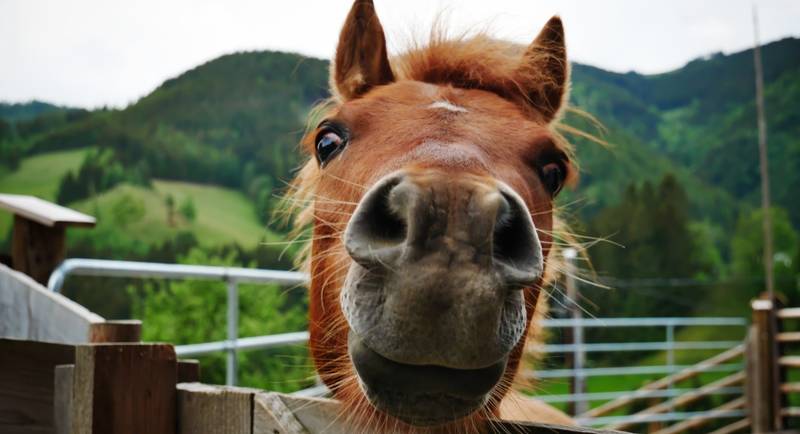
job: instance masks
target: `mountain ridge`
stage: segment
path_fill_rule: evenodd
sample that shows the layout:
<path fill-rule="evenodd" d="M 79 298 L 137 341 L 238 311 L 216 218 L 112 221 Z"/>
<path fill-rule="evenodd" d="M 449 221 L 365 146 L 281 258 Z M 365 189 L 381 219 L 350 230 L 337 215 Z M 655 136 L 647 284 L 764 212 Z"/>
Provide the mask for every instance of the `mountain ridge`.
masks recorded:
<path fill-rule="evenodd" d="M 154 177 L 216 184 L 239 189 L 257 203 L 263 222 L 272 207 L 272 198 L 288 179 L 300 160 L 295 149 L 310 106 L 327 96 L 328 61 L 289 53 L 269 51 L 248 51 L 229 54 L 213 59 L 165 81 L 157 89 L 123 109 L 84 111 L 57 111 L 34 118 L 14 121 L 16 130 L 4 138 L 0 127 L 0 152 L 17 158 L 42 152 L 90 146 L 108 149 L 127 174 L 113 182 L 143 181 Z M 689 61 L 685 67 L 662 74 L 617 73 L 578 63 L 573 65 L 572 103 L 596 116 L 609 130 L 607 140 L 615 146 L 611 153 L 576 138 L 585 172 L 581 188 L 588 204 L 581 213 L 586 214 L 615 202 L 627 185 L 670 173 L 678 173 L 690 195 L 695 218 L 707 217 L 730 229 L 738 213 L 739 201 L 754 204 L 754 165 L 740 161 L 714 162 L 737 150 L 739 154 L 757 149 L 749 144 L 754 128 L 743 127 L 752 105 L 752 49 L 729 54 L 717 54 Z M 785 114 L 771 119 L 775 141 L 770 155 L 775 172 L 788 175 L 795 160 L 794 122 L 800 109 L 782 90 L 794 96 L 800 74 L 800 38 L 786 38 L 763 46 L 768 107 Z M 793 205 L 787 193 L 800 185 L 800 179 L 791 178 L 776 195 L 778 204 L 787 206 L 796 224 L 800 221 L 800 205 Z M 722 207 L 707 207 L 709 198 L 722 203 Z"/>

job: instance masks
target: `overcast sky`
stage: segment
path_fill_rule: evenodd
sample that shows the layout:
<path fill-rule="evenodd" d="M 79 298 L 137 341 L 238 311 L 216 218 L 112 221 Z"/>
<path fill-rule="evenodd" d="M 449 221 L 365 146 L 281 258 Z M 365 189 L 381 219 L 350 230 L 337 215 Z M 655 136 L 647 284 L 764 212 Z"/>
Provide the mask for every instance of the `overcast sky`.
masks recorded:
<path fill-rule="evenodd" d="M 222 54 L 244 50 L 285 50 L 325 58 L 331 57 L 340 27 L 352 1 L 348 0 L 39 0 L 0 0 L 0 101 L 23 101 L 38 99 L 72 106 L 93 107 L 105 105 L 123 107 L 148 93 L 166 79 Z M 602 1 L 556 0 L 374 0 L 387 34 L 391 52 L 400 50 L 411 34 L 423 34 L 439 11 L 445 11 L 452 29 L 489 26 L 498 36 L 528 43 L 551 14 L 560 14 L 564 20 L 571 59 L 616 71 L 658 73 L 677 68 L 694 58 L 718 51 L 733 52 L 752 46 L 752 0 L 622 0 Z M 800 36 L 800 0 L 758 0 L 762 42 L 768 42 L 788 36 Z"/>

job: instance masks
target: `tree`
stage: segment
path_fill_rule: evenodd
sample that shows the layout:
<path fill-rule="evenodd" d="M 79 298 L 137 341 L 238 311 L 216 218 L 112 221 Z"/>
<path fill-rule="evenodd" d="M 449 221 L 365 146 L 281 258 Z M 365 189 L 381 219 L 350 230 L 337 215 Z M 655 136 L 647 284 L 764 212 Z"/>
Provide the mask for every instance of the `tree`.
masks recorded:
<path fill-rule="evenodd" d="M 143 320 L 143 341 L 162 341 L 184 344 L 226 340 L 226 330 L 226 289 L 223 283 L 216 281 L 185 280 L 168 282 L 163 285 L 148 282 L 141 291 L 132 287 L 128 290 L 134 300 L 133 311 L 135 317 Z M 239 286 L 240 300 L 239 335 L 244 337 L 305 330 L 307 326 L 307 300 L 304 295 L 299 303 L 293 293 L 274 285 L 243 285 Z M 258 351 L 240 352 L 238 357 L 240 384 L 280 391 L 293 391 L 313 385 L 313 372 L 307 350 L 304 346 L 294 346 Z M 225 373 L 225 360 L 223 352 L 201 358 L 203 381 L 218 384 L 224 383 Z M 223 256 L 213 256 L 196 248 L 179 259 L 179 263 L 227 266 L 238 265 L 233 252 Z"/>
<path fill-rule="evenodd" d="M 686 193 L 673 175 L 667 173 L 656 186 L 647 181 L 639 187 L 631 185 L 627 188 L 620 203 L 602 211 L 589 224 L 590 232 L 595 235 L 608 238 L 614 243 L 601 243 L 589 250 L 593 266 L 600 276 L 623 280 L 638 279 L 666 280 L 673 278 L 694 278 L 718 274 L 719 270 L 714 270 L 713 258 L 720 257 L 710 237 L 695 237 L 688 214 L 689 203 Z M 656 316 L 691 315 L 694 302 L 688 303 L 697 288 L 666 286 L 656 286 L 651 288 L 639 287 L 626 289 L 622 287 L 610 290 L 587 288 L 587 297 L 599 307 L 600 315 L 617 316 Z M 638 291 L 636 296 L 631 296 L 630 291 Z"/>
<path fill-rule="evenodd" d="M 763 239 L 763 226 L 764 212 L 761 208 L 750 211 L 743 212 L 738 221 L 734 235 L 731 241 L 732 261 L 732 269 L 734 276 L 748 283 L 749 296 L 753 297 L 764 290 Z M 782 208 L 774 207 L 770 209 L 774 243 L 773 268 L 776 281 L 776 289 L 798 302 L 797 286 L 798 266 L 795 259 L 800 254 L 798 244 L 798 234 L 791 225 L 788 212 Z"/>
<path fill-rule="evenodd" d="M 165 199 L 165 204 L 167 212 L 167 224 L 171 227 L 175 227 L 175 200 L 171 193 L 168 193 Z"/>
<path fill-rule="evenodd" d="M 112 205 L 111 210 L 111 215 L 114 225 L 124 228 L 133 223 L 140 221 L 145 216 L 145 208 L 142 200 L 132 196 L 129 194 L 124 194 L 116 199 Z"/>
<path fill-rule="evenodd" d="M 185 220 L 190 223 L 195 221 L 197 213 L 193 200 L 191 196 L 186 196 L 179 206 L 179 211 Z"/>

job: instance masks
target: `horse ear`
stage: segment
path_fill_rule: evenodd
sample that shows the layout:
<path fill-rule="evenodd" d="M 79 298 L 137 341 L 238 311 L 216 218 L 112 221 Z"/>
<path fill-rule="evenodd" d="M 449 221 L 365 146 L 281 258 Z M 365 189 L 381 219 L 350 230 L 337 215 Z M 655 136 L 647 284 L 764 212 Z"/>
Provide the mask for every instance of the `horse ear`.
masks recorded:
<path fill-rule="evenodd" d="M 525 50 L 522 61 L 518 69 L 518 81 L 522 86 L 528 100 L 545 118 L 548 123 L 557 116 L 567 94 L 569 67 L 567 60 L 563 25 L 561 19 L 557 16 L 553 16 L 545 25 L 537 37 Z"/>
<path fill-rule="evenodd" d="M 340 35 L 332 72 L 332 86 L 345 101 L 361 96 L 374 86 L 390 83 L 395 80 L 389 62 L 383 29 L 375 11 L 373 0 L 356 0 L 350 11 Z"/>

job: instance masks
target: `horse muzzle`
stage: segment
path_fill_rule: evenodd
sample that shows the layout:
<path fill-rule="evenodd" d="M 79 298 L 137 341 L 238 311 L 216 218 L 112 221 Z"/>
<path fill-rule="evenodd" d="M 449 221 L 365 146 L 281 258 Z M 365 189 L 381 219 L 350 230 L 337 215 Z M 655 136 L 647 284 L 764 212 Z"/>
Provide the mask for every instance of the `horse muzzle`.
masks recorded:
<path fill-rule="evenodd" d="M 523 290 L 539 281 L 543 268 L 542 250 L 527 205 L 509 186 L 490 178 L 460 175 L 456 178 L 436 169 L 411 172 L 396 172 L 377 182 L 363 197 L 349 223 L 345 235 L 345 247 L 353 261 L 341 293 L 341 307 L 350 327 L 349 353 L 367 397 L 376 407 L 397 418 L 416 425 L 439 424 L 465 416 L 483 406 L 504 373 L 509 354 L 520 343 L 526 328 L 526 313 Z"/>

